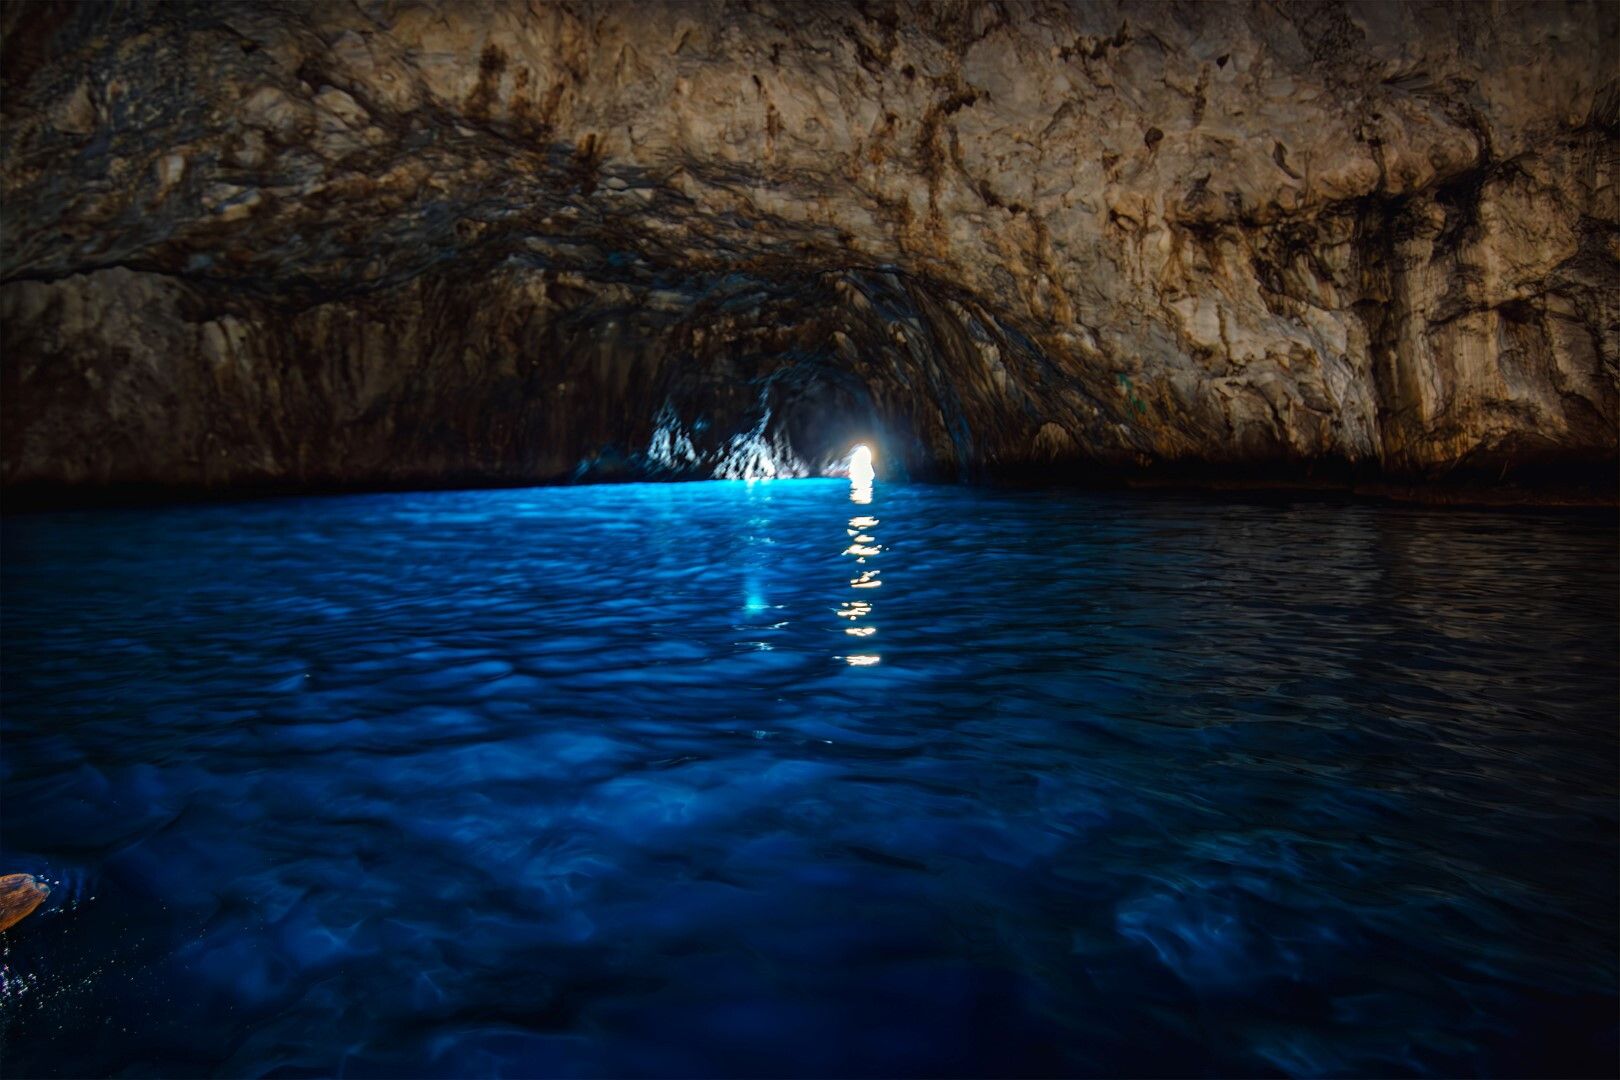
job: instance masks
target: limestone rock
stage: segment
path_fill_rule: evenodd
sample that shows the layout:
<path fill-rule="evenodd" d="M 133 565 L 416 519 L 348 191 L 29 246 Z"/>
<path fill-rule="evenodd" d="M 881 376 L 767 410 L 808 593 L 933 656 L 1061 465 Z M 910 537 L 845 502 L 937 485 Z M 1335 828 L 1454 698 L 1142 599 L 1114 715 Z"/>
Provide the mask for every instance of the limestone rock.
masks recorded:
<path fill-rule="evenodd" d="M 939 475 L 1198 467 L 1219 475 L 1329 467 L 1405 480 L 1586 468 L 1612 479 L 1620 414 L 1620 7 L 1593 3 L 1198 5 L 1133 4 L 361 3 L 346 5 L 11 5 L 2 10 L 4 245 L 0 253 L 0 481 L 9 487 L 149 483 L 203 488 L 544 480 L 627 471 L 711 474 L 736 467 L 735 442 L 755 431 L 783 471 L 818 469 L 852 431 L 880 431 L 888 460 Z"/>

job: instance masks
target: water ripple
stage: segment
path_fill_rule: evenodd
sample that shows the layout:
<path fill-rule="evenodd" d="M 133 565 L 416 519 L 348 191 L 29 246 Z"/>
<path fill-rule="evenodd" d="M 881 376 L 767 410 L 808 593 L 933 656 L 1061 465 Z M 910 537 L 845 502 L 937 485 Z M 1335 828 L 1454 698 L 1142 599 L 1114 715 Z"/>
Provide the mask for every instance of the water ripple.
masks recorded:
<path fill-rule="evenodd" d="M 1610 518 L 1278 503 L 780 481 L 368 496 L 5 519 L 2 864 L 52 882 L 48 904 L 3 937 L 0 1026 L 8 1072 L 18 1075 L 1608 1074 L 1616 1059 L 1616 531 Z"/>

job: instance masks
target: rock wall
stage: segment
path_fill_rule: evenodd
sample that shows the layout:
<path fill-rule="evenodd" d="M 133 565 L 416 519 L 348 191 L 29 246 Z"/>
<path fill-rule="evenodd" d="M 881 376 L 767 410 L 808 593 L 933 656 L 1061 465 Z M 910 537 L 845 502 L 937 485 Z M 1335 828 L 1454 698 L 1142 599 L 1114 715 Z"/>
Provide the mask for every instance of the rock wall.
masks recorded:
<path fill-rule="evenodd" d="M 355 4 L 13 4 L 0 11 L 4 212 L 0 273 L 0 482 L 13 491 L 136 485 L 221 489 L 527 481 L 589 476 L 818 472 L 859 438 L 877 442 L 889 470 L 940 476 L 1326 473 L 1411 481 L 1615 475 L 1620 384 L 1620 7 L 1610 4 L 706 4 L 363 2 Z"/>

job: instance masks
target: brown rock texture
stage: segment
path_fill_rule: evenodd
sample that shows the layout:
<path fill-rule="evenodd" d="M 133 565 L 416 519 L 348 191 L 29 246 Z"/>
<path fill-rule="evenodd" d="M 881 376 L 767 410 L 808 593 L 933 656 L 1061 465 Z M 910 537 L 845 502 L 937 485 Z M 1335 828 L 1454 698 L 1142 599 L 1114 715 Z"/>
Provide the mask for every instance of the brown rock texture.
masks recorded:
<path fill-rule="evenodd" d="M 361 3 L 13 4 L 1 9 L 4 221 L 0 260 L 0 482 L 13 491 L 139 486 L 215 490 L 818 471 L 859 438 L 877 442 L 890 468 L 933 476 L 1338 473 L 1409 483 L 1586 474 L 1613 485 L 1620 400 L 1620 6 L 1605 3 L 1359 4 Z"/>
<path fill-rule="evenodd" d="M 31 875 L 18 873 L 0 876 L 0 932 L 8 929 L 36 910 L 49 895 L 49 888 L 37 882 Z"/>

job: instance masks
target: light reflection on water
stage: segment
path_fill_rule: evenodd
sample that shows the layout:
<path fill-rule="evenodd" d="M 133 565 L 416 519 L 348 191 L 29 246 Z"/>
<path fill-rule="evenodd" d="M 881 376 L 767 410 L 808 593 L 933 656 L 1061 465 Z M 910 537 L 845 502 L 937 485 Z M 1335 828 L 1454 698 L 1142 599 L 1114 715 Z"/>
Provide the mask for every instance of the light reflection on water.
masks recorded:
<path fill-rule="evenodd" d="M 65 884 L 5 938 L 0 1023 L 6 1075 L 1408 1074 L 1606 1074 L 1615 1061 L 1616 534 L 1611 519 L 858 484 L 832 480 L 387 495 L 5 519 L 0 867 Z"/>
<path fill-rule="evenodd" d="M 853 557 L 857 567 L 866 567 L 869 559 L 876 558 L 883 550 L 871 533 L 879 525 L 879 519 L 866 513 L 850 518 L 846 532 L 853 542 L 844 550 L 843 555 Z M 851 470 L 850 501 L 858 505 L 869 505 L 873 502 L 874 480 L 869 451 L 859 446 Z M 840 616 L 861 624 L 847 627 L 845 634 L 864 639 L 877 633 L 872 617 L 873 604 L 860 600 L 845 600 L 840 610 Z M 857 576 L 849 581 L 852 589 L 878 588 L 880 571 L 874 568 L 857 569 Z M 844 655 L 846 663 L 854 667 L 866 667 L 880 663 L 881 655 L 874 652 Z"/>

